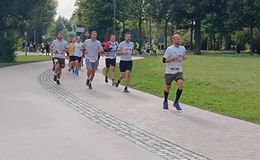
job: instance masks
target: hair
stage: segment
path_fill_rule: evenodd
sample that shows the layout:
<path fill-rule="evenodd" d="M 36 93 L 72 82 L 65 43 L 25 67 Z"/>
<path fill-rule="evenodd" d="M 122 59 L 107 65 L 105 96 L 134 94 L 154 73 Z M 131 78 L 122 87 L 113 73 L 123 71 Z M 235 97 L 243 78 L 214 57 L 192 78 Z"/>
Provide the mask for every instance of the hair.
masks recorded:
<path fill-rule="evenodd" d="M 125 38 L 127 35 L 131 35 L 131 33 L 130 32 L 126 32 L 125 34 Z"/>
<path fill-rule="evenodd" d="M 97 35 L 97 31 L 92 31 L 91 34 L 92 34 L 96 33 Z"/>
<path fill-rule="evenodd" d="M 115 34 L 111 34 L 110 37 L 111 38 L 113 36 L 115 36 Z"/>
<path fill-rule="evenodd" d="M 61 32 L 60 33 L 59 31 L 57 35 L 62 34 L 60 35 L 65 35 Z"/>
<path fill-rule="evenodd" d="M 179 37 L 181 36 L 178 34 L 174 34 L 172 37 L 172 39 L 176 39 L 174 38 Z"/>

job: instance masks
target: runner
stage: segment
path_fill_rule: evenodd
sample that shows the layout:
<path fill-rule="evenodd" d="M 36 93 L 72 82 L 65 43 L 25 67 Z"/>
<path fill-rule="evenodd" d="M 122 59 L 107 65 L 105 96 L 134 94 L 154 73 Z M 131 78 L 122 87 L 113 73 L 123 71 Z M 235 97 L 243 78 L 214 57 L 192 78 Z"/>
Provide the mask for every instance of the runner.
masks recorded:
<path fill-rule="evenodd" d="M 55 72 L 53 80 L 56 81 L 57 84 L 60 85 L 60 79 L 62 72 L 62 68 L 66 67 L 65 66 L 65 53 L 68 48 L 68 43 L 64 40 L 63 39 L 63 35 L 60 31 L 57 36 L 57 39 L 52 42 L 51 49 L 53 57 L 54 62 L 55 64 L 55 68 L 54 70 Z"/>
<path fill-rule="evenodd" d="M 75 54 L 74 52 L 75 60 L 74 59 L 75 68 L 74 75 L 79 76 L 79 70 L 81 65 L 82 57 L 83 53 L 82 55 L 83 47 L 83 43 L 81 42 L 81 38 L 79 37 L 77 37 L 75 44 L 74 42 L 75 50 Z"/>
<path fill-rule="evenodd" d="M 174 79 L 177 83 L 178 88 L 176 93 L 176 97 L 173 106 L 178 110 L 182 110 L 182 109 L 179 104 L 179 100 L 183 90 L 183 86 L 184 82 L 182 65 L 182 61 L 187 59 L 188 58 L 186 55 L 186 51 L 185 47 L 180 45 L 181 43 L 181 38 L 178 34 L 174 34 L 172 38 L 173 43 L 174 44 L 167 48 L 167 49 L 163 57 L 163 63 L 166 63 L 165 76 L 165 82 L 166 84 L 164 92 L 164 97 L 165 99 L 163 103 L 163 109 L 168 109 L 168 96 L 171 88 L 171 84 Z"/>
<path fill-rule="evenodd" d="M 120 71 L 121 73 L 117 83 L 116 82 L 115 87 L 118 87 L 121 81 L 125 76 L 126 78 L 126 79 L 124 91 L 126 93 L 131 93 L 128 90 L 128 88 L 130 81 L 131 74 L 133 62 L 132 60 L 132 56 L 134 49 L 134 43 L 130 41 L 131 39 L 131 35 L 130 33 L 126 33 L 125 36 L 125 41 L 121 42 L 119 46 L 117 54 L 121 56 L 120 63 Z"/>
<path fill-rule="evenodd" d="M 103 52 L 103 48 L 100 42 L 96 39 L 97 37 L 97 33 L 96 31 L 92 31 L 91 34 L 91 38 L 86 40 L 84 43 L 84 45 L 86 48 L 85 54 L 86 62 L 87 74 L 87 78 L 86 85 L 90 88 L 88 89 L 92 89 L 92 82 L 94 78 L 95 74 L 96 69 L 97 70 L 99 63 L 99 59 L 98 61 L 99 55 L 97 55 L 101 52 Z"/>
<path fill-rule="evenodd" d="M 74 75 L 76 74 L 74 73 L 76 68 L 74 61 L 76 60 L 76 58 L 74 54 L 75 54 L 75 46 L 76 38 L 72 38 L 69 45 L 69 67 L 68 71 L 70 72 L 72 68 L 72 70 Z"/>
<path fill-rule="evenodd" d="M 112 75 L 112 84 L 114 87 L 114 82 L 116 74 L 116 55 L 117 57 L 116 53 L 118 46 L 118 42 L 115 41 L 116 39 L 115 35 L 111 35 L 110 37 L 110 41 L 106 42 L 105 45 L 104 50 L 106 54 L 106 58 L 105 60 L 106 64 L 105 73 L 105 82 L 108 83 L 108 79 L 107 75 L 109 71 L 111 65 Z"/>

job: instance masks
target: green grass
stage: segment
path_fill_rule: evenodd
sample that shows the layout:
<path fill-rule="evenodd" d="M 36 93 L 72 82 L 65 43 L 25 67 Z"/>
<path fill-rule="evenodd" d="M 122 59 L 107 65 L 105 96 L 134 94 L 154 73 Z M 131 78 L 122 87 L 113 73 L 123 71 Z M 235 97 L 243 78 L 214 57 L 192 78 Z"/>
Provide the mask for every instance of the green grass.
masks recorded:
<path fill-rule="evenodd" d="M 240 119 L 260 124 L 260 60 L 260 56 L 220 55 L 202 55 L 200 56 L 190 55 L 188 60 L 184 62 L 184 67 L 185 89 L 181 98 L 181 102 L 187 104 L 203 109 Z M 164 74 L 165 64 L 161 63 L 162 56 L 155 58 L 151 57 L 147 57 L 144 59 L 135 61 L 133 71 L 131 83 L 130 87 L 156 95 L 162 97 L 165 82 L 164 81 Z M 170 94 L 170 99 L 174 99 L 176 88 L 174 84 Z"/>
<path fill-rule="evenodd" d="M 16 62 L 12 63 L 0 63 L 0 68 L 4 67 L 8 67 L 9 66 L 21 64 L 28 63 L 38 62 L 51 60 L 51 57 L 49 56 L 17 56 L 16 58 Z"/>

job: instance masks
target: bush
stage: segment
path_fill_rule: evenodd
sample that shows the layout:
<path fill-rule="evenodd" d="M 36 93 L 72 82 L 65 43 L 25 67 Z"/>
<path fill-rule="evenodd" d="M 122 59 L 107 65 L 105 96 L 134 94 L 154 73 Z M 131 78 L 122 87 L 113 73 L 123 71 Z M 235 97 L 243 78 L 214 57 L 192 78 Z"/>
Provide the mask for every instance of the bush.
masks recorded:
<path fill-rule="evenodd" d="M 2 37 L 0 39 L 0 62 L 5 62 L 9 63 L 10 62 L 14 62 L 15 60 L 15 52 L 16 48 L 15 44 L 15 40 L 11 38 L 6 38 L 6 39 Z"/>

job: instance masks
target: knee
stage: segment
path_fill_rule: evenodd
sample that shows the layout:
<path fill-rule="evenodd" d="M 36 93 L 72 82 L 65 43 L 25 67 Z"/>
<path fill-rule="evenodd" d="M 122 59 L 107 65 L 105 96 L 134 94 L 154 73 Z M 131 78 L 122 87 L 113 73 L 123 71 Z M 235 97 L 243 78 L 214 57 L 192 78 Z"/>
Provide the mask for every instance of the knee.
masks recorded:
<path fill-rule="evenodd" d="M 166 92 L 169 92 L 171 88 L 171 86 L 166 86 L 165 89 Z"/>
<path fill-rule="evenodd" d="M 184 90 L 184 86 L 183 82 L 179 83 L 178 84 L 178 89 L 183 90 Z"/>

